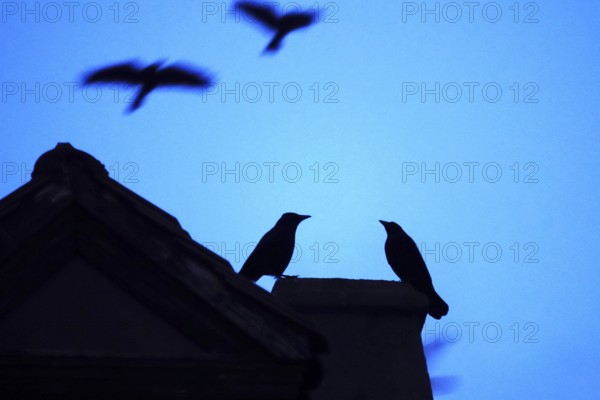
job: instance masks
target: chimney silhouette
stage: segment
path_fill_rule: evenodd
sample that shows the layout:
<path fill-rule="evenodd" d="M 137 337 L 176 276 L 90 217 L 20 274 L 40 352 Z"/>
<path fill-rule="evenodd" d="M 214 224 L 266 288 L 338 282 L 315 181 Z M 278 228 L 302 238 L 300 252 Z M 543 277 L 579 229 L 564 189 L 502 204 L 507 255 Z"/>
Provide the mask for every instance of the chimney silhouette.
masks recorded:
<path fill-rule="evenodd" d="M 278 280 L 272 292 L 276 298 L 305 317 L 328 340 L 329 352 L 321 356 L 323 371 L 323 381 L 311 394 L 311 400 L 428 400 L 433 398 L 420 334 L 425 320 L 428 306 L 427 297 L 401 282 L 367 280 L 286 278 Z"/>

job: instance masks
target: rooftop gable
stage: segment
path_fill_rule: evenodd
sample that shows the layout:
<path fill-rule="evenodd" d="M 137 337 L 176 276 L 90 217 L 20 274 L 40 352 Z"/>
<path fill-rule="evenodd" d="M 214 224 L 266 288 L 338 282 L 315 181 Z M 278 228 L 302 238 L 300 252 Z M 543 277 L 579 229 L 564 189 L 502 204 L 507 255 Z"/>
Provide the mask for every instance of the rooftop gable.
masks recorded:
<path fill-rule="evenodd" d="M 65 142 L 38 158 L 32 174 L 32 180 L 0 201 L 0 320 L 21 305 L 55 275 L 76 259 L 82 259 L 85 264 L 117 286 L 200 347 L 207 347 L 207 336 L 213 341 L 212 347 L 224 353 L 259 355 L 277 360 L 309 360 L 316 349 L 323 348 L 321 337 L 305 325 L 295 314 L 279 304 L 265 291 L 237 275 L 227 261 L 194 241 L 175 218 L 110 178 L 105 168 L 98 160 Z"/>

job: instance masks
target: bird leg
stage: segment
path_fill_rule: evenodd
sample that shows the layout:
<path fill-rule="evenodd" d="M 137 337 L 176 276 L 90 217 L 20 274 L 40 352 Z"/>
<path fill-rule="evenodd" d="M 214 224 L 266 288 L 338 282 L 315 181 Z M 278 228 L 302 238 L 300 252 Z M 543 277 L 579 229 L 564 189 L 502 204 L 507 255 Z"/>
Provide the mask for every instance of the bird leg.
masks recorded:
<path fill-rule="evenodd" d="M 299 275 L 283 275 L 283 274 L 279 276 L 275 276 L 276 279 L 295 279 L 299 278 Z"/>

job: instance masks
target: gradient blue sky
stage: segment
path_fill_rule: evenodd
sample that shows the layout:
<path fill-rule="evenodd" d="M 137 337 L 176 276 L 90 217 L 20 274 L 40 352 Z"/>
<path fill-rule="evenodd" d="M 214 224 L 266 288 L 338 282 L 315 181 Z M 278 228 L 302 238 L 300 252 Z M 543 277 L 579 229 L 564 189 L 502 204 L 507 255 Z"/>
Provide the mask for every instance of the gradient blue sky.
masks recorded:
<path fill-rule="evenodd" d="M 289 36 L 277 56 L 260 56 L 270 36 L 242 16 L 229 13 L 231 2 L 145 0 L 141 2 L 0 2 L 0 85 L 0 164 L 0 198 L 27 182 L 36 159 L 59 142 L 68 142 L 102 160 L 114 178 L 176 217 L 194 239 L 226 257 L 239 270 L 247 251 L 286 210 L 314 215 L 298 229 L 298 251 L 287 273 L 307 277 L 333 277 L 396 280 L 382 251 L 386 234 L 378 219 L 395 220 L 427 250 L 426 259 L 437 290 L 450 305 L 450 314 L 439 322 L 427 319 L 425 339 L 454 341 L 430 370 L 431 376 L 460 375 L 460 387 L 447 399 L 584 399 L 596 397 L 599 324 L 593 319 L 600 304 L 597 195 L 599 62 L 598 25 L 600 5 L 594 1 L 480 2 L 471 10 L 461 2 L 278 2 L 280 7 L 322 8 L 321 24 Z M 132 115 L 123 114 L 132 88 L 112 86 L 81 90 L 81 75 L 92 68 L 134 59 L 146 64 L 160 59 L 196 65 L 214 74 L 217 86 L 205 94 L 164 90 L 152 93 L 143 107 Z M 265 279 L 259 283 L 269 289 L 273 280 Z M 423 6 L 440 14 L 425 14 Z"/>

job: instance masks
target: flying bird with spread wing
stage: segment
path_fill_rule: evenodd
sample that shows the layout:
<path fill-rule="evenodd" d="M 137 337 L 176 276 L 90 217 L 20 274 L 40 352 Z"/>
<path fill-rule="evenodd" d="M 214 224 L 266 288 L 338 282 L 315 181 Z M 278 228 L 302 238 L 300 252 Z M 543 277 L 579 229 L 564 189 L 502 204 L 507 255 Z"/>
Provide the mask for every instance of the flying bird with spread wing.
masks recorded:
<path fill-rule="evenodd" d="M 239 274 L 254 282 L 266 274 L 280 278 L 292 259 L 295 244 L 295 236 L 297 228 L 302 221 L 311 217 L 308 215 L 301 215 L 294 213 L 284 213 L 271 230 L 268 231 L 261 239 L 240 270 Z"/>
<path fill-rule="evenodd" d="M 283 39 L 291 32 L 295 30 L 308 27 L 316 21 L 316 13 L 308 12 L 292 12 L 279 16 L 272 7 L 265 4 L 262 5 L 255 2 L 239 1 L 235 5 L 236 9 L 244 12 L 256 20 L 269 30 L 275 31 L 275 35 L 263 52 L 275 52 L 280 49 Z"/>
<path fill-rule="evenodd" d="M 434 288 L 430 274 L 419 250 L 415 242 L 397 223 L 379 220 L 386 230 L 387 238 L 384 247 L 387 260 L 392 269 L 403 282 L 408 282 L 417 290 L 426 295 L 429 301 L 429 307 L 428 314 L 434 318 L 439 319 L 443 316 L 447 315 L 449 308 L 445 301 L 438 295 Z"/>
<path fill-rule="evenodd" d="M 172 86 L 194 88 L 205 88 L 211 85 L 211 78 L 203 72 L 199 71 L 195 71 L 182 66 L 174 65 L 163 67 L 164 61 L 160 61 L 143 68 L 132 62 L 128 62 L 98 69 L 86 75 L 84 79 L 84 84 L 88 85 L 96 83 L 104 84 L 113 83 L 121 83 L 140 86 L 136 98 L 130 106 L 128 111 L 132 112 L 138 109 L 143 103 L 146 97 L 156 88 L 161 87 Z"/>

